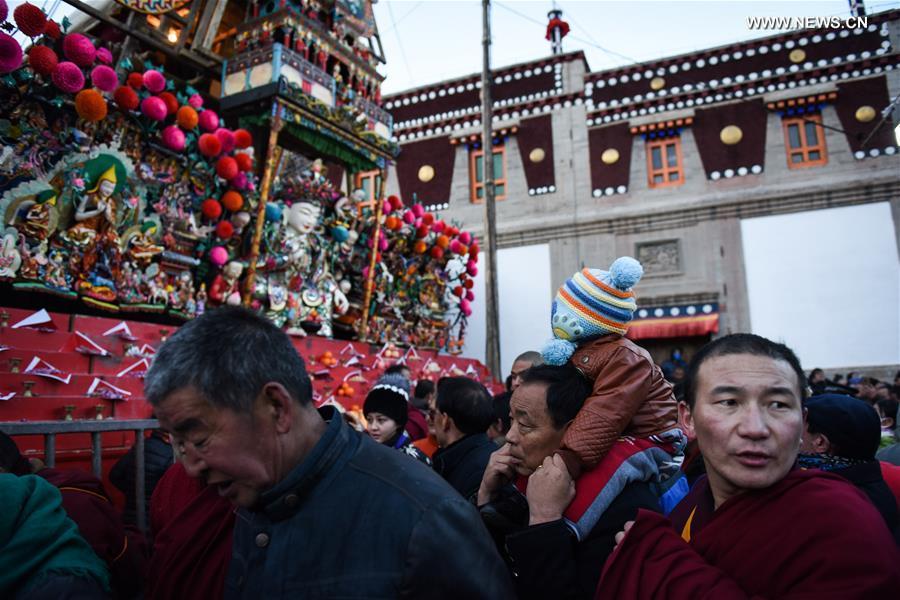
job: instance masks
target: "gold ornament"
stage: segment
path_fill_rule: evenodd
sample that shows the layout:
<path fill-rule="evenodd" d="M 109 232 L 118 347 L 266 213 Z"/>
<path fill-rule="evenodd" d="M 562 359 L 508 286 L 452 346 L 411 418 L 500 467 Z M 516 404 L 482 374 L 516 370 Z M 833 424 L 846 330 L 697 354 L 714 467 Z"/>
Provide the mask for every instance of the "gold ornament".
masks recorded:
<path fill-rule="evenodd" d="M 541 148 L 534 148 L 529 154 L 529 160 L 533 163 L 539 163 L 543 161 L 545 157 L 545 151 Z"/>
<path fill-rule="evenodd" d="M 613 148 L 609 148 L 604 150 L 601 156 L 601 159 L 604 164 L 610 165 L 614 164 L 619 160 L 620 156 L 619 151 Z"/>
<path fill-rule="evenodd" d="M 425 183 L 430 182 L 434 178 L 435 174 L 434 168 L 430 165 L 422 165 L 418 171 L 418 178 L 421 182 Z"/>
<path fill-rule="evenodd" d="M 791 51 L 789 55 L 789 59 L 794 63 L 799 63 L 803 62 L 806 58 L 806 54 L 804 50 L 798 48 Z"/>
<path fill-rule="evenodd" d="M 665 79 L 661 77 L 654 77 L 650 82 L 650 87 L 653 91 L 657 91 L 661 89 L 665 86 Z"/>
<path fill-rule="evenodd" d="M 736 145 L 742 140 L 743 134 L 742 130 L 737 125 L 728 125 L 721 130 L 720 135 L 720 139 L 724 145 Z"/>
<path fill-rule="evenodd" d="M 873 107 L 868 105 L 863 105 L 858 108 L 855 113 L 855 117 L 857 121 L 864 123 L 870 122 L 875 118 L 877 113 Z"/>

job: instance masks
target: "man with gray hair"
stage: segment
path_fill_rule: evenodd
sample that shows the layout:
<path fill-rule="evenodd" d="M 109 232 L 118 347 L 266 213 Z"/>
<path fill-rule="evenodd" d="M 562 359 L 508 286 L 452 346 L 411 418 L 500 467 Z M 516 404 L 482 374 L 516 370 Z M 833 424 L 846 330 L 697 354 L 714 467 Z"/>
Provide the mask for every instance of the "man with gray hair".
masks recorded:
<path fill-rule="evenodd" d="M 206 482 L 238 507 L 231 562 L 225 584 L 225 598 L 425 597 L 436 598 L 511 598 L 509 576 L 475 510 L 428 468 L 352 430 L 332 407 L 317 411 L 312 402 L 312 387 L 303 362 L 286 334 L 265 319 L 244 309 L 228 307 L 210 311 L 186 324 L 161 347 L 145 380 L 145 395 L 154 406 L 162 427 L 172 435 L 187 473 Z"/>

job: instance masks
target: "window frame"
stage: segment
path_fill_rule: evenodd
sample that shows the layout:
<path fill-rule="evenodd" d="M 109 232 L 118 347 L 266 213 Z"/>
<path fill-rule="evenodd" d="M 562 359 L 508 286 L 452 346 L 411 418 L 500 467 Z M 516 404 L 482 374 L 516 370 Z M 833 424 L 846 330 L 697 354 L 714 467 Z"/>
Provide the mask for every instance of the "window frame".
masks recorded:
<path fill-rule="evenodd" d="M 821 112 L 817 112 L 804 115 L 782 117 L 782 123 L 787 165 L 789 169 L 800 169 L 825 165 L 829 162 Z M 806 129 L 808 123 L 814 124 L 819 143 L 815 145 L 808 144 Z M 800 138 L 800 145 L 797 149 L 792 147 L 790 141 L 790 129 L 791 125 L 797 125 Z M 819 152 L 820 157 L 816 159 L 809 159 L 809 154 L 813 152 Z M 792 162 L 794 155 L 800 155 L 803 159 L 799 162 Z"/>
<path fill-rule="evenodd" d="M 478 198 L 477 194 L 479 189 L 484 189 L 484 182 L 477 182 L 476 171 L 476 166 L 478 159 L 485 155 L 483 148 L 472 148 L 469 152 L 469 179 L 470 199 L 471 203 L 480 203 L 484 202 L 484 196 Z M 498 185 L 504 185 L 504 193 L 501 195 L 496 195 L 494 200 L 505 200 L 508 194 L 508 188 L 506 162 L 506 144 L 503 142 L 492 146 L 492 159 L 495 154 L 501 155 L 501 178 L 495 178 L 494 182 L 495 190 Z M 490 167 L 493 168 L 493 159 Z"/>
<path fill-rule="evenodd" d="M 647 175 L 648 187 L 652 189 L 679 186 L 685 183 L 685 176 L 681 146 L 681 135 L 655 139 L 646 141 L 645 147 L 647 164 Z M 669 167 L 666 158 L 666 148 L 670 145 L 674 145 L 676 154 L 676 167 Z M 653 165 L 652 157 L 654 148 L 660 148 L 662 159 L 662 168 L 656 169 Z M 658 175 L 663 175 L 663 182 L 654 182 L 654 177 Z M 670 173 L 677 173 L 678 178 L 672 182 L 669 178 Z"/>

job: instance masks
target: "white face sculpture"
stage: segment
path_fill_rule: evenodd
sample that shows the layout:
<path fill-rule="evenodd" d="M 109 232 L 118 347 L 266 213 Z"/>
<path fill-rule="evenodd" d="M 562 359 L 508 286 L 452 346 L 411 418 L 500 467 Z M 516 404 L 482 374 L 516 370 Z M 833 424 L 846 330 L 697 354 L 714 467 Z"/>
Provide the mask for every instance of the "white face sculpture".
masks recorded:
<path fill-rule="evenodd" d="M 109 198 L 112 194 L 115 189 L 116 185 L 114 182 L 105 179 L 100 182 L 99 189 L 99 195 L 104 198 Z"/>
<path fill-rule="evenodd" d="M 320 207 L 306 202 L 299 202 L 292 205 L 287 212 L 287 222 L 289 226 L 299 233 L 304 234 L 310 233 L 318 223 L 321 211 Z"/>
<path fill-rule="evenodd" d="M 223 270 L 224 274 L 228 277 L 237 279 L 242 273 L 243 267 L 239 262 L 232 261 L 227 264 Z"/>

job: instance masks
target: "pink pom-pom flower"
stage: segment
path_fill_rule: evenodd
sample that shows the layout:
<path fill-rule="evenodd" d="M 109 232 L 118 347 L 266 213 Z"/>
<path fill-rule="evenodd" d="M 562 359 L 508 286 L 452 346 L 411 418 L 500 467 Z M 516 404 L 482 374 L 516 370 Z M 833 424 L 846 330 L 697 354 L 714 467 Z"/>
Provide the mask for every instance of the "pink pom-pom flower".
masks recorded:
<path fill-rule="evenodd" d="M 413 224 L 415 221 L 415 217 L 414 213 L 410 210 L 406 210 L 408 211 L 405 211 L 403 217 L 403 221 L 408 224 Z"/>
<path fill-rule="evenodd" d="M 9 12 L 8 6 L 6 0 L 0 0 L 0 22 L 6 21 L 8 16 Z"/>
<path fill-rule="evenodd" d="M 466 317 L 471 316 L 472 312 L 471 306 L 469 301 L 465 298 L 460 300 L 459 305 L 461 310 Z"/>
<path fill-rule="evenodd" d="M 219 117 L 214 111 L 206 109 L 199 114 L 199 124 L 202 130 L 211 133 L 216 131 L 219 127 Z"/>
<path fill-rule="evenodd" d="M 85 35 L 77 33 L 72 33 L 65 36 L 63 40 L 63 50 L 65 57 L 78 66 L 85 67 L 92 65 L 96 57 L 96 49 L 91 41 Z"/>
<path fill-rule="evenodd" d="M 425 213 L 425 209 L 422 205 L 417 203 L 412 206 L 411 209 L 416 217 L 419 218 L 423 217 Z"/>
<path fill-rule="evenodd" d="M 52 75 L 52 81 L 62 92 L 73 94 L 79 91 L 84 87 L 85 79 L 81 70 L 76 64 L 66 61 L 58 64 Z"/>
<path fill-rule="evenodd" d="M 118 86 L 119 82 L 117 74 L 111 67 L 104 65 L 97 65 L 91 72 L 91 80 L 94 86 L 104 92 L 113 92 Z"/>
<path fill-rule="evenodd" d="M 478 271 L 477 264 L 473 261 L 469 261 L 467 265 L 467 272 L 470 276 L 474 277 L 477 276 Z"/>
<path fill-rule="evenodd" d="M 188 100 L 188 104 L 195 109 L 200 109 L 203 105 L 203 98 L 198 94 L 192 94 Z"/>
<path fill-rule="evenodd" d="M 224 265 L 228 258 L 228 252 L 224 247 L 220 246 L 216 246 L 211 249 L 209 254 L 211 263 L 216 266 L 220 266 Z"/>
<path fill-rule="evenodd" d="M 223 153 L 230 153 L 235 147 L 235 136 L 231 130 L 224 128 L 219 128 L 215 130 L 215 135 L 219 140 Z"/>
<path fill-rule="evenodd" d="M 248 180 L 245 173 L 241 172 L 232 179 L 230 180 L 230 184 L 234 187 L 239 190 L 245 190 L 248 184 Z"/>
<path fill-rule="evenodd" d="M 142 100 L 141 105 L 141 110 L 144 115 L 149 118 L 158 121 L 163 121 L 167 115 L 167 108 L 163 100 L 153 95 Z"/>
<path fill-rule="evenodd" d="M 471 233 L 467 231 L 464 231 L 459 234 L 459 239 L 461 243 L 467 246 L 471 244 L 472 238 Z"/>
<path fill-rule="evenodd" d="M 459 254 L 461 249 L 461 244 L 459 240 L 455 239 L 450 241 L 449 248 L 450 251 L 455 254 Z"/>
<path fill-rule="evenodd" d="M 96 49 L 96 59 L 102 63 L 107 64 L 111 64 L 113 59 L 112 53 L 109 49 L 101 47 Z"/>
<path fill-rule="evenodd" d="M 171 125 L 162 130 L 162 140 L 165 146 L 169 149 L 178 152 L 182 151 L 184 149 L 186 140 L 184 132 L 176 125 Z"/>
<path fill-rule="evenodd" d="M 149 69 L 143 73 L 142 80 L 144 85 L 151 93 L 158 93 L 164 90 L 166 83 L 165 77 L 158 70 Z"/>
<path fill-rule="evenodd" d="M 0 73 L 9 73 L 18 69 L 21 65 L 23 58 L 23 53 L 21 47 L 13 37 L 5 33 L 0 32 Z"/>

